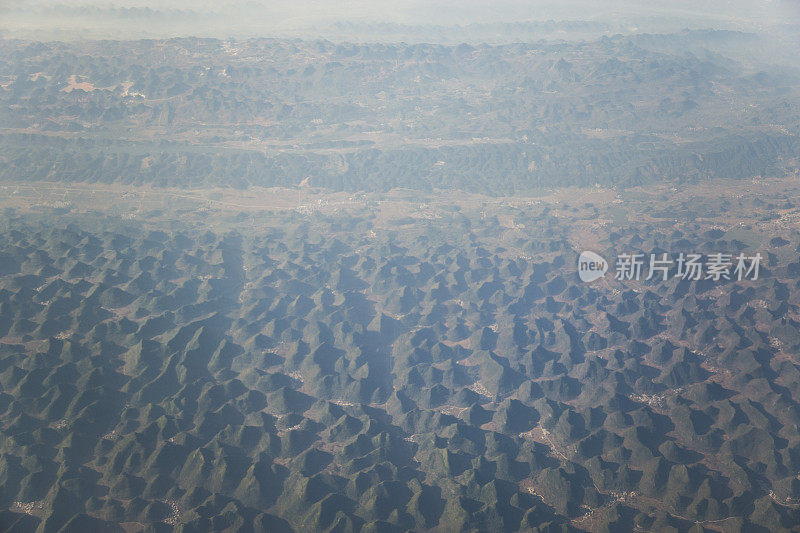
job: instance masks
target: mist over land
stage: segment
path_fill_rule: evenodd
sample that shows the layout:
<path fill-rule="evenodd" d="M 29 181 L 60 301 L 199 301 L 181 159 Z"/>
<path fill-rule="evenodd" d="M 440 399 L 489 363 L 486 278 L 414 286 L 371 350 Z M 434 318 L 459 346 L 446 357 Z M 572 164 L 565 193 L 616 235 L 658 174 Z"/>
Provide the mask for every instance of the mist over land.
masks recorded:
<path fill-rule="evenodd" d="M 800 22 L 800 8 L 792 0 L 715 0 L 704 2 L 681 1 L 660 3 L 618 0 L 604 2 L 573 0 L 558 2 L 508 0 L 495 2 L 459 1 L 426 2 L 419 0 L 387 1 L 347 1 L 303 0 L 296 2 L 266 2 L 109 1 L 87 0 L 78 3 L 54 0 L 35 0 L 22 4 L 6 1 L 0 3 L 0 27 L 7 36 L 48 40 L 54 38 L 80 39 L 108 38 L 123 39 L 198 36 L 220 38 L 237 37 L 294 36 L 307 38 L 326 37 L 348 40 L 423 40 L 428 37 L 434 42 L 463 39 L 468 42 L 484 40 L 504 42 L 534 38 L 566 38 L 643 32 L 660 33 L 691 29 L 724 29 L 742 31 L 782 31 Z"/>
<path fill-rule="evenodd" d="M 0 1 L 0 532 L 305 531 L 773 532 L 800 528 L 800 11 L 795 1 L 332 2 Z M 607 263 L 608 272 L 587 283 L 577 274 L 584 251 Z M 618 258 L 639 256 L 642 275 L 619 276 Z M 688 275 L 685 259 L 691 257 L 703 275 Z M 669 262 L 656 276 L 654 257 Z"/>

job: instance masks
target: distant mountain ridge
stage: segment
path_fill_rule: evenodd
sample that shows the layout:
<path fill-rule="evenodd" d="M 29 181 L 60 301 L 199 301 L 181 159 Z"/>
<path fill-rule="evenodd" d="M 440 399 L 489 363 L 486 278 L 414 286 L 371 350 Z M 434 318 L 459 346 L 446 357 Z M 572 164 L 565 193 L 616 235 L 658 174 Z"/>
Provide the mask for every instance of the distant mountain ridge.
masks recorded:
<path fill-rule="evenodd" d="M 273 39 L 236 40 L 184 39 L 71 43 L 0 42 L 0 140 L 0 179 L 7 181 L 50 180 L 143 183 L 159 186 L 295 186 L 301 183 L 336 190 L 384 191 L 392 188 L 453 189 L 492 194 L 527 194 L 547 187 L 604 185 L 622 187 L 665 181 L 677 183 L 715 177 L 741 178 L 792 174 L 798 170 L 800 119 L 800 71 L 791 67 L 749 66 L 714 50 L 714 43 L 727 53 L 751 46 L 759 37 L 735 32 L 684 32 L 674 35 L 620 36 L 579 43 L 524 43 L 505 45 L 363 44 Z"/>

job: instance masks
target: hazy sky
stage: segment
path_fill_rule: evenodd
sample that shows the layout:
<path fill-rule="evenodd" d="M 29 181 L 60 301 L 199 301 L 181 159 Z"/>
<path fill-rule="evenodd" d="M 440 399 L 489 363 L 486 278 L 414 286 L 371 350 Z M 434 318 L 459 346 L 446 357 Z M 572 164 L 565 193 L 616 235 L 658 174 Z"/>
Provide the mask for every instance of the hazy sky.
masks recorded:
<path fill-rule="evenodd" d="M 263 35 L 324 28 L 335 22 L 387 22 L 408 25 L 465 25 L 490 22 L 561 20 L 588 20 L 604 22 L 632 31 L 654 31 L 663 26 L 668 32 L 682 27 L 757 30 L 776 24 L 800 24 L 800 0 L 557 0 L 497 0 L 487 1 L 465 0 L 301 0 L 285 1 L 261 0 L 238 1 L 222 0 L 29 0 L 25 2 L 0 0 L 0 30 L 10 37 L 49 30 L 60 31 L 68 36 L 70 32 L 84 32 L 85 36 L 106 32 L 111 34 L 146 33 L 185 35 L 193 34 L 225 37 L 225 33 Z M 144 7 L 155 12 L 143 12 Z"/>

